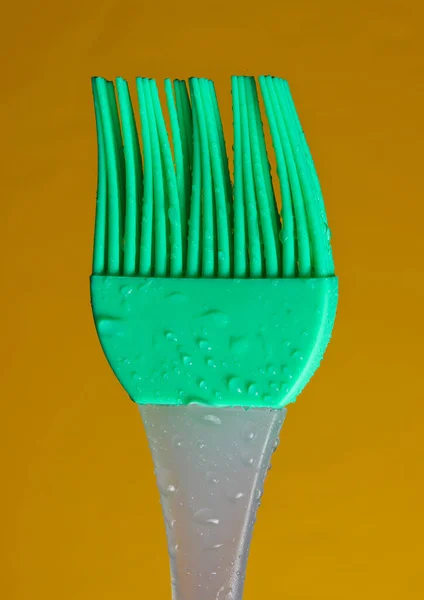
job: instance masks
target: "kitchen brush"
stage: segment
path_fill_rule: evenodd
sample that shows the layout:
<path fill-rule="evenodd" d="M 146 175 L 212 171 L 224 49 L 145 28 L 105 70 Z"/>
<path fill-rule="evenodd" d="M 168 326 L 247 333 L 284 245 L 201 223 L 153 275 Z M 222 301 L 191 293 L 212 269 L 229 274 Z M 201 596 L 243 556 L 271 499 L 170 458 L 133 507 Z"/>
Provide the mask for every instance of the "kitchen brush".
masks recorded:
<path fill-rule="evenodd" d="M 276 448 L 287 405 L 295 400 L 317 368 L 332 334 L 338 294 L 326 214 L 318 177 L 286 80 L 268 76 L 259 77 L 260 95 L 254 77 L 232 77 L 234 140 L 234 173 L 230 175 L 224 134 L 214 83 L 206 79 L 164 81 L 170 135 L 155 80 L 137 78 L 142 149 L 128 83 L 120 77 L 115 82 L 92 78 L 98 142 L 98 177 L 91 300 L 97 333 L 110 366 L 132 400 L 139 405 L 151 449 L 167 532 L 174 600 L 241 600 L 252 530 L 272 452 Z M 272 179 L 260 104 L 264 107 L 276 160 L 279 189 Z"/>

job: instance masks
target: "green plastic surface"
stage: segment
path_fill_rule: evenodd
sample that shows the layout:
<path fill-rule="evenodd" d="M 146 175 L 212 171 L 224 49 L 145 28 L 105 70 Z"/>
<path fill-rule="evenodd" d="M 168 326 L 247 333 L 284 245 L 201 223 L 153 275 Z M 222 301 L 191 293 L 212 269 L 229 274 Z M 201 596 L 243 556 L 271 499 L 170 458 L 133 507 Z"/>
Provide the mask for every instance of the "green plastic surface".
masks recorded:
<path fill-rule="evenodd" d="M 98 181 L 91 295 L 95 321 L 102 345 L 112 368 L 131 397 L 138 403 L 171 403 L 202 402 L 213 405 L 281 407 L 294 400 L 316 368 L 330 338 L 337 304 L 337 287 L 326 215 L 319 180 L 286 81 L 268 76 L 258 80 L 275 156 L 283 209 L 279 213 L 270 168 L 259 95 L 254 77 L 232 77 L 232 98 L 234 133 L 234 168 L 231 182 L 225 139 L 214 84 L 207 79 L 193 78 L 186 82 L 165 80 L 165 94 L 171 134 L 170 140 L 155 80 L 137 78 L 141 142 L 127 82 L 119 77 L 115 85 L 101 78 L 92 79 L 98 142 Z"/>
<path fill-rule="evenodd" d="M 337 304 L 337 278 L 309 279 L 172 279 L 93 276 L 91 282 L 93 310 L 98 334 L 106 356 L 116 375 L 133 400 L 138 403 L 179 404 L 194 402 L 220 406 L 264 406 L 278 408 L 294 400 L 317 368 L 330 338 Z"/>

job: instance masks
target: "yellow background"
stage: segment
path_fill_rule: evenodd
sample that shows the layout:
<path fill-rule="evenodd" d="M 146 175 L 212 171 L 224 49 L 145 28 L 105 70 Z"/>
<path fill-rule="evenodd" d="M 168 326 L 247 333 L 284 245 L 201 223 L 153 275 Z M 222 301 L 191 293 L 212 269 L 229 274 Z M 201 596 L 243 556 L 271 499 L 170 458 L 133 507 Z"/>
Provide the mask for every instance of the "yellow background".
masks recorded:
<path fill-rule="evenodd" d="M 135 76 L 167 77 L 208 76 L 216 81 L 226 129 L 231 134 L 230 75 L 271 73 L 288 79 L 318 168 L 325 196 L 340 287 L 340 305 L 334 336 L 322 368 L 289 414 L 268 481 L 253 540 L 245 599 L 330 600 L 423 599 L 424 520 L 423 515 L 424 404 L 422 375 L 423 303 L 423 165 L 424 47 L 422 2 L 409 0 L 359 0 L 352 2 L 306 0 L 249 2 L 82 1 L 68 2 L 11 2 L 2 12 L 1 57 L 1 316 L 1 496 L 0 596 L 6 600 L 170 599 L 166 542 L 150 459 L 140 418 L 105 362 L 92 325 L 88 296 L 97 167 L 95 128 L 90 85 L 91 75 L 124 76 L 133 84 Z"/>

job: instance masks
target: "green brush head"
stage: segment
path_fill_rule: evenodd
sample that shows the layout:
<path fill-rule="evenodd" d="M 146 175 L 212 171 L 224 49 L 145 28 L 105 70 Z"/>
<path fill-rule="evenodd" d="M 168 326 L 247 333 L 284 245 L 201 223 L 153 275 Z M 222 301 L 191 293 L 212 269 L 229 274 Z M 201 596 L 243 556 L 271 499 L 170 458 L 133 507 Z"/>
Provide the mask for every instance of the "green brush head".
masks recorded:
<path fill-rule="evenodd" d="M 317 368 L 331 336 L 337 304 L 337 288 L 324 203 L 312 159 L 286 81 L 270 77 L 260 77 L 260 85 L 275 154 L 283 208 L 279 214 L 270 171 L 258 95 L 253 77 L 232 77 L 234 129 L 234 186 L 231 182 L 222 125 L 213 83 L 204 79 L 190 79 L 190 96 L 184 81 L 164 82 L 172 136 L 172 151 L 155 81 L 137 79 L 143 150 L 143 161 L 127 82 L 117 79 L 118 101 L 113 84 L 97 77 L 93 81 L 99 152 L 99 171 L 91 299 L 97 331 L 109 364 L 132 399 L 141 404 L 171 404 L 202 403 L 213 406 L 259 406 L 279 408 L 295 400 Z"/>

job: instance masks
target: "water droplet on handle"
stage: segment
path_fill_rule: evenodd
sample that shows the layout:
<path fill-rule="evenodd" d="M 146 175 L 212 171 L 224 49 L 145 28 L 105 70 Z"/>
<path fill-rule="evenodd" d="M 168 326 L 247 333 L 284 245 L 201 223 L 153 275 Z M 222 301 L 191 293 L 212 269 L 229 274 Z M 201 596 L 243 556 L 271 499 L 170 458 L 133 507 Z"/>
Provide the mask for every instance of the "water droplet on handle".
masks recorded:
<path fill-rule="evenodd" d="M 207 508 L 203 508 L 196 511 L 193 515 L 193 520 L 199 524 L 214 525 L 219 525 L 219 519 L 215 515 L 211 509 Z"/>
<path fill-rule="evenodd" d="M 207 415 L 203 415 L 202 420 L 215 425 L 221 425 L 222 422 L 220 418 L 215 415 L 211 414 L 205 414 Z"/>
<path fill-rule="evenodd" d="M 207 546 L 203 549 L 206 551 L 217 550 L 223 547 L 225 545 L 222 543 L 218 543 L 210 546 Z M 211 573 L 212 575 L 216 575 L 216 573 Z"/>
<path fill-rule="evenodd" d="M 243 492 L 239 491 L 235 492 L 228 494 L 228 498 L 231 502 L 235 503 L 243 498 L 244 496 Z"/>
<path fill-rule="evenodd" d="M 173 437 L 172 442 L 175 448 L 180 448 L 182 447 L 184 442 L 184 438 L 182 435 L 178 434 Z"/>
<path fill-rule="evenodd" d="M 243 432 L 242 436 L 244 441 L 249 442 L 253 441 L 256 437 L 256 432 L 249 427 L 243 431 Z"/>
<path fill-rule="evenodd" d="M 234 598 L 232 588 L 229 587 L 221 586 L 218 591 L 215 600 L 234 600 Z"/>
<path fill-rule="evenodd" d="M 213 471 L 210 471 L 206 473 L 206 480 L 208 483 L 217 484 L 219 483 L 219 474 Z"/>
<path fill-rule="evenodd" d="M 167 497 L 176 493 L 177 491 L 177 485 L 172 472 L 167 469 L 163 468 L 156 468 L 156 475 L 158 487 L 160 492 L 163 496 Z"/>
<path fill-rule="evenodd" d="M 178 544 L 170 544 L 168 548 L 168 552 L 171 559 L 173 559 L 176 557 L 179 546 Z"/>

